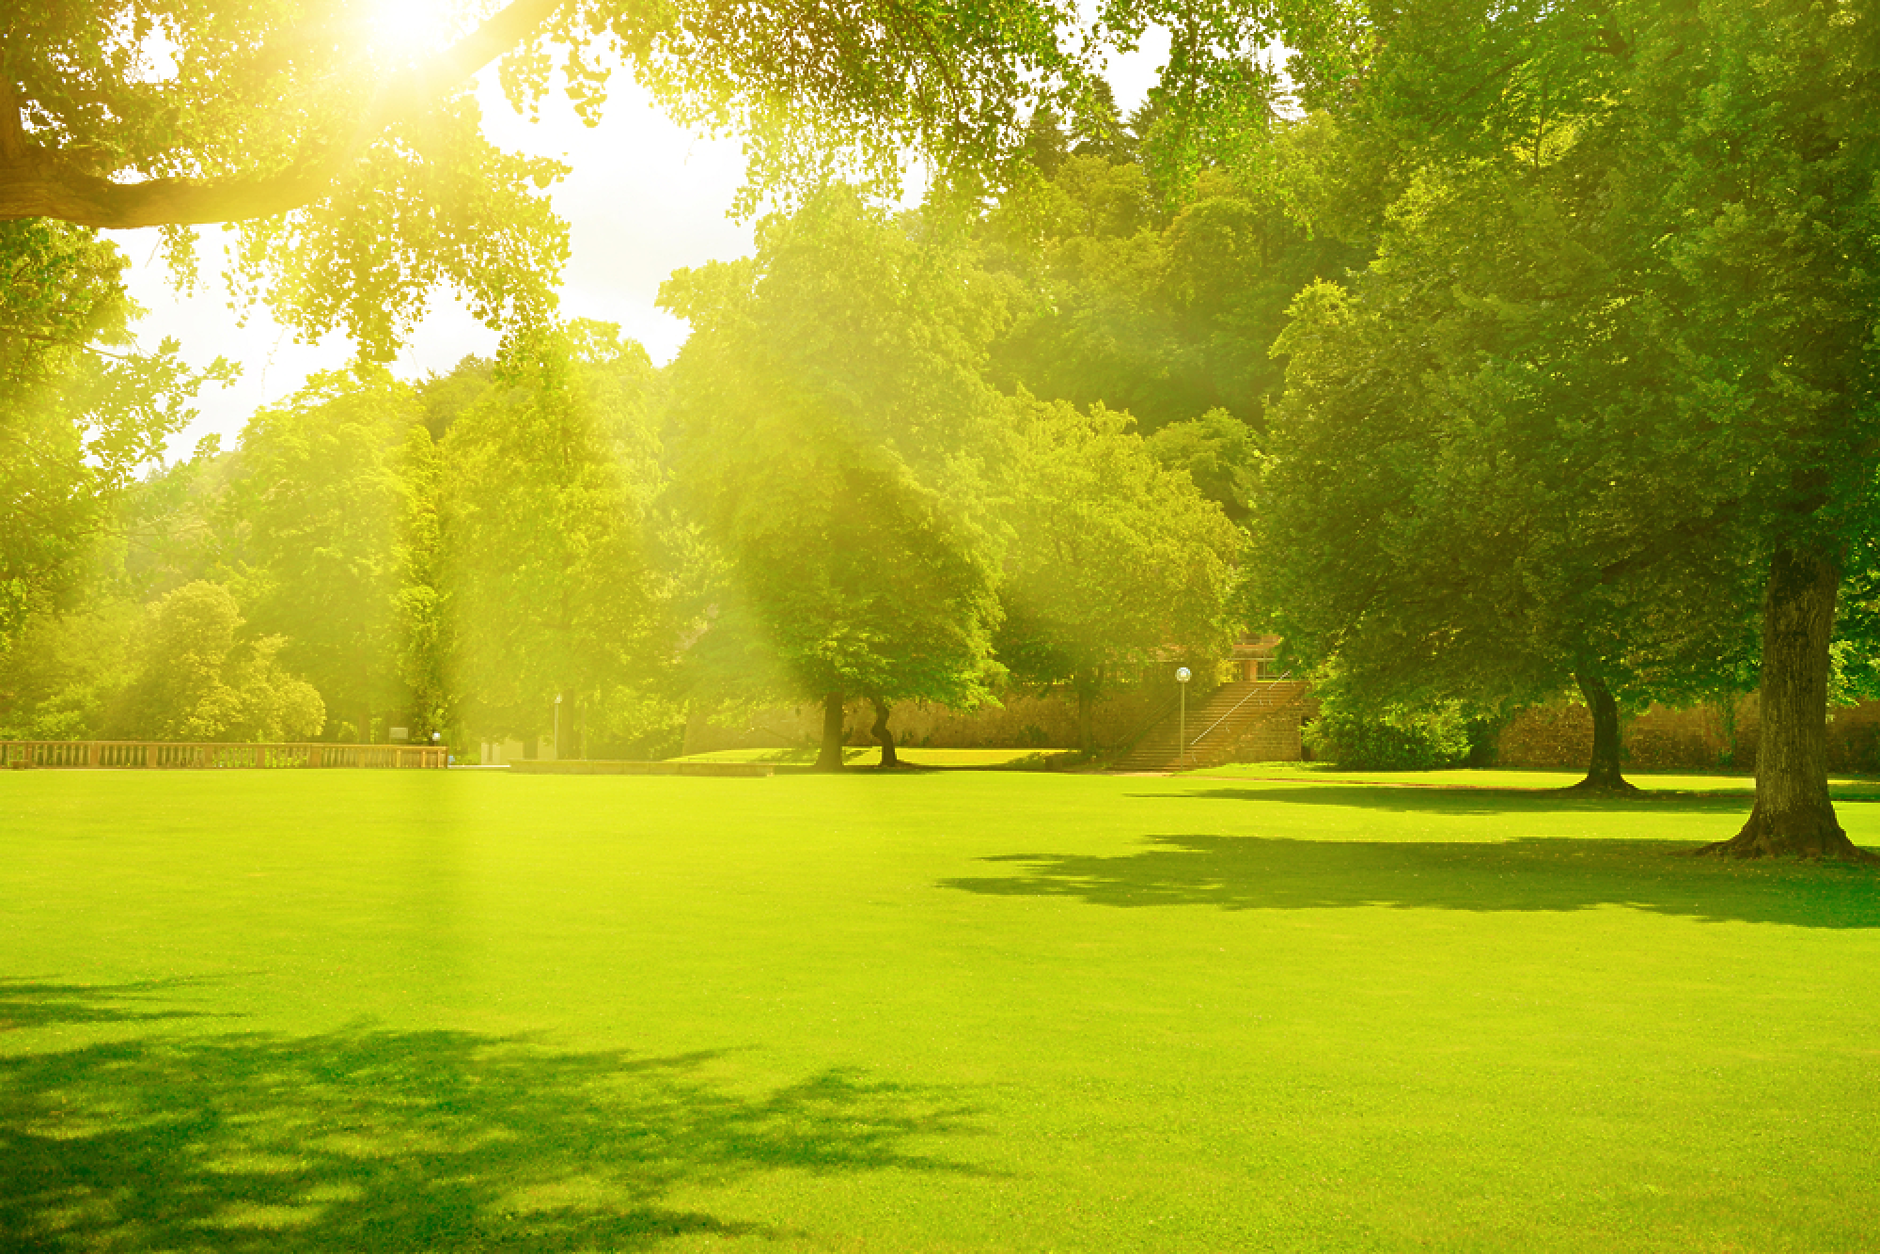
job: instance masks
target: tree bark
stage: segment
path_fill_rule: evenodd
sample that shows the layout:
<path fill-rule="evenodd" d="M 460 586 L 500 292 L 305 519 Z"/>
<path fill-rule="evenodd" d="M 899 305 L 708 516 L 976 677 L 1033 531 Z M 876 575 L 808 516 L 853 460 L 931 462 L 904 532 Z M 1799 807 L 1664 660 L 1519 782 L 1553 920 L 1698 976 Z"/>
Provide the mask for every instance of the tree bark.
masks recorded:
<path fill-rule="evenodd" d="M 876 717 L 871 731 L 881 747 L 880 766 L 892 768 L 899 765 L 894 737 L 889 727 L 890 705 L 879 697 L 870 697 Z"/>
<path fill-rule="evenodd" d="M 1880 861 L 1853 845 L 1837 821 L 1827 784 L 1827 688 L 1839 571 L 1836 563 L 1818 550 L 1784 545 L 1773 554 L 1765 593 L 1756 774 L 1756 800 L 1749 820 L 1735 838 L 1705 846 L 1696 852 L 1740 858 L 1779 856 Z"/>
<path fill-rule="evenodd" d="M 843 770 L 843 737 L 844 699 L 841 693 L 833 692 L 825 695 L 822 742 L 819 756 L 813 769 L 832 772 Z"/>
<path fill-rule="evenodd" d="M 1640 791 L 1622 776 L 1622 739 L 1619 707 L 1615 697 L 1603 679 L 1585 670 L 1575 672 L 1575 679 L 1592 716 L 1594 735 L 1590 760 L 1585 778 L 1572 787 L 1572 791 L 1599 792 L 1630 794 Z"/>

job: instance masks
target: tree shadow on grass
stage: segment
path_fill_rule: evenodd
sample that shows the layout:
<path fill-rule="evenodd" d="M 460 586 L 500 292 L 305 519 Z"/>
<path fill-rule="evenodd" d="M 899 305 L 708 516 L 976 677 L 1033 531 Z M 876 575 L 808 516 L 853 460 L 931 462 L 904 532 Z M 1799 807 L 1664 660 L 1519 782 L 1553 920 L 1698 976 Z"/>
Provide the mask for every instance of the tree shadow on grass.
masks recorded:
<path fill-rule="evenodd" d="M 1230 910 L 1376 907 L 1473 911 L 1572 911 L 1610 905 L 1713 921 L 1736 920 L 1831 928 L 1880 928 L 1880 871 L 1842 864 L 1738 863 L 1677 857 L 1691 848 L 1683 842 L 1545 838 L 1483 843 L 1324 841 L 1207 835 L 1148 836 L 1149 849 L 1117 857 L 1017 853 L 982 860 L 1019 867 L 1020 874 L 942 880 L 939 886 L 987 895 L 1059 897 L 1110 907 L 1201 906 Z"/>
<path fill-rule="evenodd" d="M 0 978 L 0 1032 L 66 1025 L 118 1023 L 149 1023 L 154 1021 L 225 1016 L 161 1004 L 179 990 L 205 983 L 197 980 L 150 980 L 107 986 L 79 986 Z"/>
<path fill-rule="evenodd" d="M 449 1031 L 403 1032 L 354 1028 L 306 1038 L 261 1034 L 149 1038 L 0 1059 L 0 1244 L 10 1252 L 43 1250 L 329 1252 L 638 1250 L 682 1234 L 784 1236 L 784 1232 L 663 1204 L 671 1191 L 783 1168 L 820 1173 L 886 1169 L 970 1173 L 977 1169 L 920 1151 L 912 1141 L 973 1132 L 970 1112 L 925 1091 L 832 1071 L 754 1096 L 713 1086 L 700 1072 L 717 1054 L 640 1058 L 615 1051 L 558 1053 L 523 1040 Z M 60 992 L 68 1002 L 84 996 L 69 985 Z"/>
<path fill-rule="evenodd" d="M 1194 789 L 1187 791 L 1131 794 L 1133 799 L 1167 801 L 1235 801 L 1335 807 L 1462 816 L 1519 813 L 1662 813 L 1673 811 L 1713 814 L 1749 812 L 1755 798 L 1747 791 L 1692 792 L 1656 791 L 1620 795 L 1574 792 L 1569 789 L 1502 789 L 1384 784 L 1308 784 Z"/>

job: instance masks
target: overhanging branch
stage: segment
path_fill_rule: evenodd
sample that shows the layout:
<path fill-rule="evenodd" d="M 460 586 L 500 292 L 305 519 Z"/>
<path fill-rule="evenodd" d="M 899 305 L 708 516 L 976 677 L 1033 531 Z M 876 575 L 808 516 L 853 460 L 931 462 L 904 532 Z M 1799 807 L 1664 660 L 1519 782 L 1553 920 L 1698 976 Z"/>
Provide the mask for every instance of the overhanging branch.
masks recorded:
<path fill-rule="evenodd" d="M 275 216 L 323 197 L 362 145 L 399 119 L 422 112 L 445 90 L 469 78 L 494 59 L 538 33 L 568 0 L 516 0 L 424 66 L 406 73 L 377 98 L 354 132 L 361 138 L 349 145 L 312 145 L 290 169 L 277 175 L 211 179 L 163 178 L 120 184 L 82 170 L 60 151 L 32 145 L 22 128 L 16 84 L 0 80 L 0 221 L 41 216 L 101 229 L 127 229 L 163 225 L 198 225 Z"/>

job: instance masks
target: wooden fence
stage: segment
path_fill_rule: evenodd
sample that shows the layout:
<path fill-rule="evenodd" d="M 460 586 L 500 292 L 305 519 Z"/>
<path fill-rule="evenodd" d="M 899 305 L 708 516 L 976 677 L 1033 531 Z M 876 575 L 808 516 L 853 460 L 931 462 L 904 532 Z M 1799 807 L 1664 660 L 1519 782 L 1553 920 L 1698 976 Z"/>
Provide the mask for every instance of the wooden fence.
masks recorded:
<path fill-rule="evenodd" d="M 436 746 L 371 745 L 303 743 L 293 744 L 232 744 L 131 741 L 0 741 L 0 766 L 15 768 L 261 769 L 276 768 L 442 768 L 448 764 L 448 750 Z"/>

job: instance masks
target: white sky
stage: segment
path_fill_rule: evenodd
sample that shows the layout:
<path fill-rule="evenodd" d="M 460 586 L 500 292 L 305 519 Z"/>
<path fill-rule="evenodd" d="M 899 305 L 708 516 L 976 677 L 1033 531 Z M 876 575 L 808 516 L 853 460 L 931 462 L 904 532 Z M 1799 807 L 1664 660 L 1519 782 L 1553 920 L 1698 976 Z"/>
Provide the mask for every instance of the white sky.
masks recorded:
<path fill-rule="evenodd" d="M 586 129 L 559 97 L 545 102 L 540 123 L 531 124 L 510 111 L 488 70 L 480 84 L 487 133 L 500 147 L 563 158 L 574 171 L 552 191 L 554 207 L 571 225 L 571 255 L 562 286 L 562 316 L 595 318 L 620 324 L 624 334 L 643 343 L 657 363 L 670 361 L 686 337 L 686 325 L 654 306 L 658 286 L 676 268 L 748 254 L 752 246 L 752 222 L 734 222 L 725 215 L 742 180 L 743 160 L 738 140 L 696 136 L 677 127 L 623 74 L 617 77 L 602 125 Z M 152 347 L 166 335 L 178 338 L 186 361 L 202 366 L 220 354 L 243 365 L 243 376 L 234 386 L 199 397 L 199 418 L 170 445 L 173 455 L 186 455 L 202 435 L 218 432 L 228 448 L 253 411 L 290 394 L 313 372 L 339 368 L 352 357 L 346 337 L 338 332 L 313 345 L 299 344 L 259 307 L 249 310 L 245 327 L 228 305 L 219 270 L 221 235 L 205 228 L 200 249 L 204 282 L 187 298 L 172 291 L 153 230 L 109 232 L 132 261 L 127 280 L 132 296 L 150 312 L 136 327 L 141 343 Z M 467 354 L 492 355 L 498 337 L 440 291 L 433 308 L 393 366 L 408 379 L 447 370 Z M 1107 76 L 1125 113 L 1137 105 L 1155 81 L 1168 49 L 1165 33 L 1153 30 L 1142 50 L 1112 59 Z"/>

